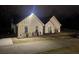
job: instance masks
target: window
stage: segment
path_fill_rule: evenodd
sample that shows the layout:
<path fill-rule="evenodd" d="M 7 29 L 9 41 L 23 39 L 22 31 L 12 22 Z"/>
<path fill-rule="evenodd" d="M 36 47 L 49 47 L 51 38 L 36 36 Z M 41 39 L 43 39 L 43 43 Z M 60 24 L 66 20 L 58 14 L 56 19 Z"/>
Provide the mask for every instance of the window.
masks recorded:
<path fill-rule="evenodd" d="M 38 26 L 36 26 L 36 31 L 35 32 L 37 36 L 39 35 L 38 28 Z"/>
<path fill-rule="evenodd" d="M 28 27 L 26 25 L 25 29 L 25 33 L 29 32 L 28 31 Z"/>
<path fill-rule="evenodd" d="M 28 27 L 26 25 L 25 30 L 25 34 L 27 38 L 28 36 Z"/>
<path fill-rule="evenodd" d="M 48 33 L 52 33 L 52 31 L 51 27 L 52 26 L 48 27 Z"/>

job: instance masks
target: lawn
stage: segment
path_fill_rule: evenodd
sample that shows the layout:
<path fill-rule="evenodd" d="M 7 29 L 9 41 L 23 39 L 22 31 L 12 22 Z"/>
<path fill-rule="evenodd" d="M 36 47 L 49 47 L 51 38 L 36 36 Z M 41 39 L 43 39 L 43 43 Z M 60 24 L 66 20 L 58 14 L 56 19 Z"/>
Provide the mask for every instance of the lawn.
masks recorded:
<path fill-rule="evenodd" d="M 46 51 L 42 52 L 38 52 L 41 53 L 47 53 L 45 54 L 54 53 L 69 53 L 67 54 L 74 53 L 79 53 L 79 38 L 75 37 L 73 37 L 73 34 L 75 33 L 71 32 L 60 32 L 62 33 L 53 34 L 45 35 L 38 37 L 27 38 L 21 39 L 14 38 L 13 41 L 14 44 L 26 43 L 38 41 L 50 40 L 58 42 L 60 42 L 60 45 L 61 43 L 64 47 L 54 49 L 50 49 Z"/>
<path fill-rule="evenodd" d="M 78 47 L 79 43 L 78 45 L 66 47 L 61 48 L 53 49 L 47 51 L 41 52 L 39 53 L 49 54 L 53 54 L 51 53 L 57 54 L 55 53 L 59 54 L 63 54 L 61 53 L 65 54 L 63 53 L 68 54 L 74 54 L 72 53 L 77 54 L 78 53 L 79 55 L 79 45 Z"/>

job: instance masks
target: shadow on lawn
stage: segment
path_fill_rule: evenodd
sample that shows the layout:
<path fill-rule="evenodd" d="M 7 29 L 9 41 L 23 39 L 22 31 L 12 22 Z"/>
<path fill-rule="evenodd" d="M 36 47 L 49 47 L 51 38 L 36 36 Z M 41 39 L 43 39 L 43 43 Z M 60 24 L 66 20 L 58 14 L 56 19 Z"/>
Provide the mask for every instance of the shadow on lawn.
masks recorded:
<path fill-rule="evenodd" d="M 79 33 L 75 33 L 73 34 L 69 35 L 73 38 L 79 38 Z"/>

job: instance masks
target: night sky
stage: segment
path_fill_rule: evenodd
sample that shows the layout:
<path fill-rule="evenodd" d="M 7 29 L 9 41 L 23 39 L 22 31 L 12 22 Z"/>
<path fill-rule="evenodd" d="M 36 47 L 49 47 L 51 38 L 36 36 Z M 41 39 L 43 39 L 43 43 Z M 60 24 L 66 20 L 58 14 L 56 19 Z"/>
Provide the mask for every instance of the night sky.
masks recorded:
<path fill-rule="evenodd" d="M 11 22 L 13 21 L 14 24 L 16 24 L 24 18 L 31 14 L 31 13 L 35 13 L 41 20 L 42 21 L 45 23 L 50 19 L 53 15 L 56 16 L 61 23 L 62 24 L 62 28 L 76 29 L 79 30 L 79 6 L 77 5 L 40 5 L 42 6 L 36 5 L 38 6 L 34 5 L 0 5 L 0 35 L 2 33 L 6 33 L 11 31 Z"/>

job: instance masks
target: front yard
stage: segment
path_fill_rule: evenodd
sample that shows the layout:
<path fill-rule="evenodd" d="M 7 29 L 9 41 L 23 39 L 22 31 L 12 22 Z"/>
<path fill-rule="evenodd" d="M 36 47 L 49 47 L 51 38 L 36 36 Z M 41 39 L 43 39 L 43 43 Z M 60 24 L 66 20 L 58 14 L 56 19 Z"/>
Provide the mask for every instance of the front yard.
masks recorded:
<path fill-rule="evenodd" d="M 0 47 L 0 53 L 46 53 L 47 54 L 58 53 L 56 54 L 61 53 L 79 53 L 79 38 L 75 37 L 73 37 L 73 34 L 75 33 L 60 32 L 62 33 L 53 34 L 45 35 L 37 37 L 27 38 L 19 39 L 15 38 L 11 38 L 13 43 L 13 45 L 3 46 Z"/>

